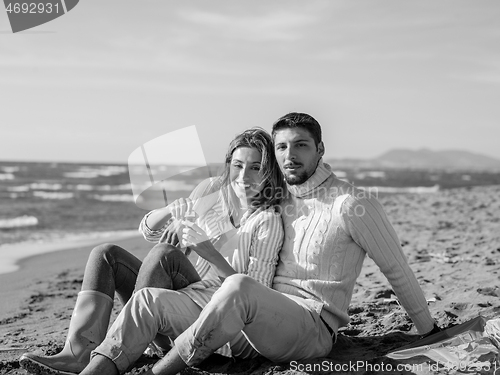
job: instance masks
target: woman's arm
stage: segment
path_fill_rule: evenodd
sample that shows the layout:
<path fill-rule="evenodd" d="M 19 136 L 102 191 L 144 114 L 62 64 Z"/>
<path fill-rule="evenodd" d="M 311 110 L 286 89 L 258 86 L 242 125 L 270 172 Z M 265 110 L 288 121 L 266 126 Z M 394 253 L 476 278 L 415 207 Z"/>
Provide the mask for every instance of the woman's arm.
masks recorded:
<path fill-rule="evenodd" d="M 165 231 L 169 226 L 173 220 L 167 220 L 163 226 L 155 230 L 152 229 L 148 226 L 147 221 L 149 216 L 155 212 L 153 210 L 145 215 L 141 221 L 138 229 L 145 239 L 150 242 L 158 243 Z"/>
<path fill-rule="evenodd" d="M 275 273 L 281 248 L 283 243 L 284 233 L 281 216 L 277 214 L 269 212 L 264 212 L 265 218 L 258 224 L 252 234 L 251 242 L 249 252 L 249 261 L 247 275 L 251 277 L 266 286 L 271 287 Z"/>
<path fill-rule="evenodd" d="M 174 221 L 176 219 L 184 216 L 185 212 L 187 212 L 193 204 L 191 200 L 187 199 L 181 198 L 162 208 L 154 210 L 145 215 L 139 226 L 139 230 L 147 241 L 154 242 L 159 242 L 162 238 L 162 236 L 171 238 L 175 237 L 175 233 L 165 233 L 166 230 L 175 231 L 178 227 Z"/>
<path fill-rule="evenodd" d="M 172 230 L 173 226 L 170 225 L 173 217 L 183 217 L 184 213 L 192 209 L 195 202 L 201 198 L 211 194 L 214 190 L 214 178 L 209 178 L 198 184 L 187 199 L 181 198 L 164 207 L 151 211 L 144 216 L 139 226 L 139 230 L 143 235 L 145 239 L 151 242 L 158 242 L 168 227 Z M 212 203 L 213 199 L 206 199 L 201 200 L 204 202 Z"/>
<path fill-rule="evenodd" d="M 150 230 L 155 231 L 163 228 L 167 223 L 172 216 L 170 208 L 170 204 L 168 206 L 151 211 L 145 218 L 145 224 Z"/>

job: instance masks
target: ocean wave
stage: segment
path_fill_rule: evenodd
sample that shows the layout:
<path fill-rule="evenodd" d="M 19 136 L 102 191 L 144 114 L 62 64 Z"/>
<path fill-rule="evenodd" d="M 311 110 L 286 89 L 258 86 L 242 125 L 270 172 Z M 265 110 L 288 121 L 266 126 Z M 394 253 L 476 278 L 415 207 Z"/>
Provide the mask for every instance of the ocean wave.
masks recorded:
<path fill-rule="evenodd" d="M 11 173 L 0 173 L 0 180 L 12 180 L 16 177 Z"/>
<path fill-rule="evenodd" d="M 190 183 L 180 180 L 163 180 L 152 185 L 150 182 L 141 184 L 135 183 L 130 186 L 135 191 L 154 190 L 161 191 L 163 190 L 168 192 L 177 191 L 191 191 L 195 188 L 197 184 Z"/>
<path fill-rule="evenodd" d="M 164 180 L 154 184 L 148 183 L 132 183 L 131 188 L 133 193 L 135 197 L 140 197 L 143 192 L 148 191 L 149 193 L 156 192 L 162 192 L 169 193 L 183 191 L 191 192 L 195 188 L 197 184 L 192 183 L 188 183 L 184 181 L 180 180 Z"/>
<path fill-rule="evenodd" d="M 13 186 L 7 187 L 7 190 L 13 192 L 26 192 L 30 190 L 51 190 L 53 191 L 60 190 L 63 188 L 62 184 L 56 183 L 43 183 L 36 182 L 38 183 L 33 183 L 25 185 Z"/>
<path fill-rule="evenodd" d="M 10 173 L 17 172 L 20 170 L 20 167 L 16 166 L 2 166 L 4 167 L 0 167 L 0 170 L 6 173 Z"/>
<path fill-rule="evenodd" d="M 100 185 L 80 184 L 74 185 L 70 184 L 66 185 L 66 188 L 70 190 L 72 189 L 80 191 L 130 191 L 132 187 L 133 186 L 129 183 L 125 183 L 127 184 L 111 185 Z"/>
<path fill-rule="evenodd" d="M 79 184 L 75 185 L 67 185 L 68 190 L 69 189 L 73 188 L 80 191 L 92 191 L 94 190 L 94 186 L 86 184 Z"/>
<path fill-rule="evenodd" d="M 64 176 L 68 178 L 80 178 L 84 179 L 89 178 L 96 178 L 102 176 L 97 169 L 92 171 L 82 171 L 70 172 L 64 173 Z"/>
<path fill-rule="evenodd" d="M 422 194 L 435 193 L 440 190 L 440 185 L 433 185 L 435 186 L 427 187 L 422 186 L 414 187 L 397 187 L 381 186 L 359 187 L 362 189 L 368 191 L 372 194 L 381 193 L 405 193 Z"/>
<path fill-rule="evenodd" d="M 179 181 L 173 180 L 165 180 L 158 184 L 162 188 L 167 191 L 191 191 L 195 188 L 195 184 L 189 183 L 184 182 L 186 181 L 178 180 Z"/>
<path fill-rule="evenodd" d="M 34 191 L 33 194 L 36 198 L 37 197 L 44 199 L 70 199 L 74 197 L 74 194 L 70 192 L 50 192 L 38 191 Z"/>
<path fill-rule="evenodd" d="M 107 194 L 99 195 L 95 194 L 91 196 L 92 198 L 100 201 L 111 202 L 121 202 L 134 203 L 134 200 L 133 195 L 129 194 Z"/>
<path fill-rule="evenodd" d="M 78 171 L 72 172 L 67 172 L 63 175 L 68 178 L 91 178 L 104 177 L 108 177 L 121 174 L 128 172 L 127 167 L 121 166 L 107 166 L 105 167 L 96 168 L 88 167 L 81 167 Z"/>
<path fill-rule="evenodd" d="M 20 186 L 13 186 L 7 187 L 7 191 L 14 192 L 26 192 L 30 190 L 30 186 L 28 185 L 22 185 Z"/>
<path fill-rule="evenodd" d="M 38 220 L 36 217 L 32 216 L 31 216 L 26 215 L 18 217 L 9 219 L 0 219 L 0 229 L 7 229 L 25 227 L 38 225 Z"/>
<path fill-rule="evenodd" d="M 129 183 L 125 184 L 115 185 L 99 185 L 95 187 L 95 190 L 102 191 L 130 191 L 132 185 Z"/>
<path fill-rule="evenodd" d="M 386 178 L 386 173 L 383 171 L 367 171 L 365 172 L 360 172 L 355 175 L 355 178 L 359 180 L 369 178 L 375 178 L 382 179 Z"/>
<path fill-rule="evenodd" d="M 61 190 L 62 188 L 62 184 L 56 183 L 32 183 L 28 186 L 33 190 Z"/>

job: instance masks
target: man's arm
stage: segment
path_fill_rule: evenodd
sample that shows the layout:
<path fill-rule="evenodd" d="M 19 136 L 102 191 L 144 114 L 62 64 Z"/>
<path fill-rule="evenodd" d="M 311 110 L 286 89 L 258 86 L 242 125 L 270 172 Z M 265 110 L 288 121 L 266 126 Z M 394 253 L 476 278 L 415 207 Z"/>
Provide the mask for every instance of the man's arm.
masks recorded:
<path fill-rule="evenodd" d="M 401 303 L 411 318 L 420 333 L 426 333 L 432 330 L 434 326 L 434 320 L 431 316 L 422 290 L 402 250 L 398 237 L 385 212 L 377 199 L 370 197 L 358 198 L 351 195 L 344 200 L 341 210 L 341 213 L 345 230 L 353 239 L 375 262 L 387 278 Z"/>

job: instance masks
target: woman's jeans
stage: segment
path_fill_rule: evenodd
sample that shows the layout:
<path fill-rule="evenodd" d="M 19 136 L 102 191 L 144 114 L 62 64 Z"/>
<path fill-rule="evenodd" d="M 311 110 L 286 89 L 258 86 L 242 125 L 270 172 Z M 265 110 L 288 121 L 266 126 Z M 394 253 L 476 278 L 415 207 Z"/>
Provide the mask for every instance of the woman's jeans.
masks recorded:
<path fill-rule="evenodd" d="M 124 306 L 135 292 L 147 287 L 151 287 L 174 290 L 180 289 L 201 280 L 195 268 L 181 250 L 169 244 L 161 243 L 153 247 L 142 262 L 132 254 L 119 246 L 112 244 L 105 244 L 95 247 L 92 251 L 87 262 L 82 285 L 82 290 L 92 290 L 101 292 L 114 299 L 115 291 Z M 166 349 L 172 345 L 169 338 L 159 334 L 154 340 L 158 347 Z"/>
<path fill-rule="evenodd" d="M 181 250 L 171 245 L 160 243 L 152 248 L 142 263 L 137 257 L 119 246 L 112 244 L 105 244 L 95 247 L 90 254 L 86 267 L 82 286 L 82 290 L 93 290 L 101 292 L 113 298 L 116 291 L 123 305 L 127 302 L 135 291 L 148 287 L 152 287 L 176 290 L 183 288 L 192 283 L 201 280 L 195 268 Z"/>

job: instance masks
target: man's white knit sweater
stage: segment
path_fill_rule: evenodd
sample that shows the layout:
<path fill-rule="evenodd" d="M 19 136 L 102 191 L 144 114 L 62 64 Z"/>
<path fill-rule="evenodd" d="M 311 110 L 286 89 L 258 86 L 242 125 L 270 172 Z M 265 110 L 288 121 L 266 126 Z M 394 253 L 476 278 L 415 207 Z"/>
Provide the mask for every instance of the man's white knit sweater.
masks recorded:
<path fill-rule="evenodd" d="M 346 182 L 339 180 L 331 171 L 329 166 L 320 161 L 314 174 L 302 185 L 288 185 L 289 195 L 281 205 L 285 234 L 285 238 L 273 284 L 273 289 L 285 293 L 303 297 L 308 305 L 320 314 L 336 333 L 339 327 L 347 324 L 349 320 L 347 312 L 351 299 L 356 280 L 359 275 L 366 254 L 373 259 L 390 283 L 399 300 L 411 318 L 420 333 L 429 332 L 433 327 L 434 321 L 430 314 L 422 291 L 403 253 L 399 240 L 382 207 L 376 198 Z"/>

